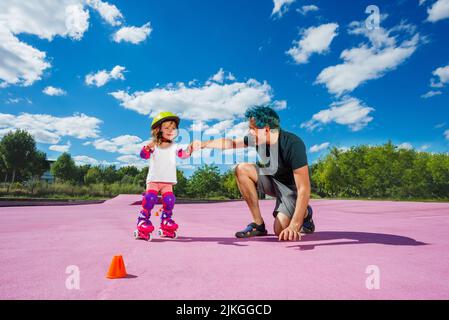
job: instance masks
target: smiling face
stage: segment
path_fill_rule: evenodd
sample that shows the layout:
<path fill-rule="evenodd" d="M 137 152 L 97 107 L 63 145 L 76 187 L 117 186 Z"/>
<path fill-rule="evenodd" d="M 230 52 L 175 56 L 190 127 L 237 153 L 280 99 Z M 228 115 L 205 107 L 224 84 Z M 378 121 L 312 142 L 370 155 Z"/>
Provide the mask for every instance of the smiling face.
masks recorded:
<path fill-rule="evenodd" d="M 175 121 L 166 121 L 161 124 L 161 127 L 162 137 L 169 140 L 173 140 L 176 137 L 177 133 L 177 126 Z"/>

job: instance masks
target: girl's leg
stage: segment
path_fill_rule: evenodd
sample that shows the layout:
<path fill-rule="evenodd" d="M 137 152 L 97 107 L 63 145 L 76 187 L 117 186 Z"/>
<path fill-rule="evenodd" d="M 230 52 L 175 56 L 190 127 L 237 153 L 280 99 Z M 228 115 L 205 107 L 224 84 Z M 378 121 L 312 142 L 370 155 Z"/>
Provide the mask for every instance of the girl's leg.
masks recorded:
<path fill-rule="evenodd" d="M 151 215 L 151 211 L 158 202 L 158 190 L 154 189 L 153 185 L 149 184 L 148 187 L 147 192 L 143 194 L 142 205 L 142 210 L 141 210 L 137 220 L 137 226 L 139 231 L 146 235 L 154 231 L 154 227 L 150 220 Z"/>
<path fill-rule="evenodd" d="M 178 226 L 172 218 L 173 212 L 174 207 L 176 199 L 175 195 L 173 193 L 173 186 L 170 184 L 165 184 L 161 190 L 162 196 L 163 210 L 161 218 L 161 228 L 174 232 L 178 229 Z"/>

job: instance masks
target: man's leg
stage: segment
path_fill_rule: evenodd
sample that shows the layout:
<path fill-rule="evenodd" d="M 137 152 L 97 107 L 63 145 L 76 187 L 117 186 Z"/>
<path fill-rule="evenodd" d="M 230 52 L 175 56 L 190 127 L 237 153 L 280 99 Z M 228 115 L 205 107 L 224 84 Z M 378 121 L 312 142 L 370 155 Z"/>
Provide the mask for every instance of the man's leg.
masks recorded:
<path fill-rule="evenodd" d="M 257 171 L 255 165 L 247 163 L 243 163 L 238 165 L 235 169 L 236 177 L 237 184 L 239 189 L 242 196 L 246 202 L 253 218 L 253 222 L 259 225 L 263 224 L 264 222 L 260 212 L 257 190 L 256 185 L 257 185 L 258 177 Z"/>
<path fill-rule="evenodd" d="M 279 236 L 281 232 L 289 226 L 291 220 L 289 216 L 287 214 L 280 212 L 279 211 L 276 215 L 274 222 L 274 227 L 273 225 L 274 232 L 276 236 Z"/>
<path fill-rule="evenodd" d="M 275 211 L 275 219 L 273 227 L 274 232 L 277 237 L 283 230 L 289 226 L 291 219 L 289 215 L 279 211 Z M 312 218 L 312 207 L 308 206 L 304 215 L 304 221 L 300 231 L 301 233 L 308 234 L 314 233 L 315 229 L 315 225 Z"/>

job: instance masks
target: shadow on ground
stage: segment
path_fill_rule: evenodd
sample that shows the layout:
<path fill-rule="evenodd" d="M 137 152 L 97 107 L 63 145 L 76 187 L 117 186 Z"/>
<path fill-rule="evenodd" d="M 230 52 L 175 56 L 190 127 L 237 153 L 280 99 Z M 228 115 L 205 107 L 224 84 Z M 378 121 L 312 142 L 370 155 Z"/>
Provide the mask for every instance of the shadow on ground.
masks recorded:
<path fill-rule="evenodd" d="M 323 231 L 308 235 L 304 235 L 298 245 L 291 246 L 288 248 L 297 248 L 300 250 L 311 250 L 319 246 L 353 245 L 356 244 L 373 244 L 397 246 L 416 246 L 427 245 L 427 244 L 408 237 L 398 235 L 375 233 L 360 232 L 340 231 Z M 262 237 L 242 239 L 238 239 L 234 237 L 179 237 L 178 239 L 169 241 L 186 242 L 213 242 L 224 245 L 247 246 L 249 242 L 279 242 L 276 236 L 272 235 L 267 237 Z M 155 239 L 152 241 L 165 241 L 162 239 Z"/>

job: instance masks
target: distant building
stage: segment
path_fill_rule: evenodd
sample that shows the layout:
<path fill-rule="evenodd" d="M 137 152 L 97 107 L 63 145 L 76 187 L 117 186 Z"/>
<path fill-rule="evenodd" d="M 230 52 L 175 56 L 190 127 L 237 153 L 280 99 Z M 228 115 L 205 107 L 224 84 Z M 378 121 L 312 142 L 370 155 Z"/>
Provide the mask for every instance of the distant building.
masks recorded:
<path fill-rule="evenodd" d="M 53 174 L 52 174 L 50 170 L 49 170 L 45 172 L 44 172 L 40 179 L 45 182 L 50 183 L 50 184 L 55 182 L 55 178 Z M 57 160 L 46 160 L 46 161 L 51 169 L 51 165 Z"/>

